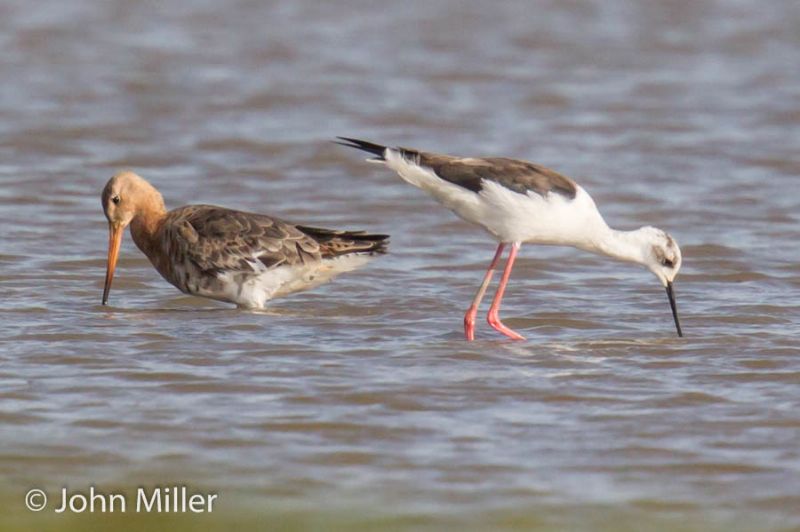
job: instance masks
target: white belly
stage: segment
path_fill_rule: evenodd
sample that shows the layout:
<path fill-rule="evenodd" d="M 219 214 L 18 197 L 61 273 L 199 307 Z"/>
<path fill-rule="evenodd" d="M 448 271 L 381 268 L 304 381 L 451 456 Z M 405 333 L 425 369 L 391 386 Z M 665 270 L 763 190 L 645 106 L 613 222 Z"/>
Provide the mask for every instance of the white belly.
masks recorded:
<path fill-rule="evenodd" d="M 296 292 L 310 289 L 325 283 L 341 273 L 353 270 L 365 264 L 373 257 L 367 254 L 353 254 L 303 265 L 283 266 L 252 274 L 223 273 L 218 276 L 219 284 L 213 288 L 200 289 L 196 295 L 234 303 L 243 308 L 264 308 L 269 300 Z"/>
<path fill-rule="evenodd" d="M 484 207 L 482 221 L 478 222 L 501 241 L 565 245 L 584 247 L 586 240 L 594 234 L 594 229 L 606 226 L 592 199 L 579 185 L 574 198 L 570 199 L 557 193 L 549 193 L 545 197 L 531 191 L 526 195 L 514 192 L 496 183 L 488 182 L 479 194 Z"/>
<path fill-rule="evenodd" d="M 387 151 L 385 164 L 396 171 L 407 182 L 424 190 L 463 219 L 483 227 L 500 242 L 523 242 L 545 244 L 558 244 L 584 247 L 594 228 L 605 227 L 605 223 L 588 193 L 578 185 L 573 200 L 555 192 L 542 196 L 534 192 L 522 195 L 494 182 L 484 180 L 482 190 L 477 193 L 441 179 L 430 169 L 416 165 L 391 151 Z"/>

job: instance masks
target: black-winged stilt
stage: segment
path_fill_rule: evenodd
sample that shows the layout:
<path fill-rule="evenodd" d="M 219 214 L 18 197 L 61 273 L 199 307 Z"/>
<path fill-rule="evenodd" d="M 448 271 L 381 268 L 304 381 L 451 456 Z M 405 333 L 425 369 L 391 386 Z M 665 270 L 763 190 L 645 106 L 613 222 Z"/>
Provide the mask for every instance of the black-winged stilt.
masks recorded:
<path fill-rule="evenodd" d="M 488 323 L 496 330 L 513 339 L 524 339 L 521 335 L 505 326 L 499 319 L 499 309 L 517 253 L 522 243 L 564 245 L 643 265 L 653 272 L 666 289 L 678 335 L 682 337 L 673 288 L 673 282 L 681 266 L 681 252 L 675 240 L 663 230 L 648 226 L 632 231 L 617 231 L 607 225 L 589 194 L 571 179 L 542 166 L 522 160 L 495 157 L 481 158 L 463 158 L 403 148 L 394 148 L 352 138 L 339 137 L 340 144 L 374 154 L 368 161 L 382 164 L 397 172 L 405 181 L 424 190 L 463 219 L 483 227 L 499 241 L 494 257 L 464 318 L 465 335 L 468 340 L 474 340 L 474 324 L 478 308 L 506 245 L 511 247 L 500 283 L 487 315 Z"/>

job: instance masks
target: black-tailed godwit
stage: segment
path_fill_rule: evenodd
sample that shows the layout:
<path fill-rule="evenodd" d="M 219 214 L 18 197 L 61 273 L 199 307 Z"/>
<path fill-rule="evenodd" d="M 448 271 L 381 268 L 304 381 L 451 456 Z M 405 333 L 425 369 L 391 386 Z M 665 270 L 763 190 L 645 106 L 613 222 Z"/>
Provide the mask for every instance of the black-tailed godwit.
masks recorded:
<path fill-rule="evenodd" d="M 373 255 L 385 253 L 388 236 L 358 232 L 331 230 L 292 224 L 271 216 L 244 212 L 208 205 L 190 205 L 167 211 L 161 194 L 148 182 L 134 173 L 125 170 L 109 180 L 102 192 L 102 205 L 109 224 L 108 260 L 102 302 L 107 303 L 125 227 L 129 225 L 134 242 L 164 278 L 184 293 L 233 303 L 242 308 L 262 308 L 271 299 L 320 285 L 339 273 L 352 270 L 366 263 Z"/>

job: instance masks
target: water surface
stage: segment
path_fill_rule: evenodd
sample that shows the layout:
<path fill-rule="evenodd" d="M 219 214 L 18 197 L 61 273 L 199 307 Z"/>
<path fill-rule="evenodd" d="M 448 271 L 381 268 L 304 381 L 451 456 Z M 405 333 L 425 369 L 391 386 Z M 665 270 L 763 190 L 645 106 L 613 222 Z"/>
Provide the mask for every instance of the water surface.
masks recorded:
<path fill-rule="evenodd" d="M 666 2 L 647 7 L 624 2 L 390 2 L 169 2 L 156 4 L 90 1 L 28 3 L 11 0 L 0 6 L 0 228 L 0 279 L 0 472 L 10 513 L 29 526 L 64 525 L 50 513 L 27 514 L 21 501 L 26 490 L 37 486 L 54 495 L 64 484 L 85 491 L 90 484 L 126 489 L 176 482 L 220 492 L 220 514 L 250 516 L 267 529 L 278 515 L 288 527 L 306 528 L 525 529 L 789 529 L 800 526 L 800 319 L 798 253 L 800 78 L 800 10 L 794 1 Z M 508 325 L 528 336 L 525 342 L 506 341 L 480 320 L 476 343 L 462 341 L 461 318 L 493 253 L 495 243 L 386 171 L 363 163 L 360 155 L 329 142 L 337 134 L 458 154 L 517 156 L 536 161 L 574 177 L 590 191 L 611 225 L 628 229 L 648 224 L 667 229 L 682 246 L 684 262 L 676 287 L 686 338 L 676 339 L 666 298 L 655 277 L 640 268 L 565 249 L 523 246 L 502 311 Z M 170 207 L 201 202 L 258 211 L 313 225 L 391 233 L 391 255 L 315 291 L 276 301 L 258 314 L 183 295 L 160 278 L 126 235 L 109 307 L 100 306 L 107 235 L 98 197 L 105 182 L 119 168 L 133 168 L 158 186 Z"/>

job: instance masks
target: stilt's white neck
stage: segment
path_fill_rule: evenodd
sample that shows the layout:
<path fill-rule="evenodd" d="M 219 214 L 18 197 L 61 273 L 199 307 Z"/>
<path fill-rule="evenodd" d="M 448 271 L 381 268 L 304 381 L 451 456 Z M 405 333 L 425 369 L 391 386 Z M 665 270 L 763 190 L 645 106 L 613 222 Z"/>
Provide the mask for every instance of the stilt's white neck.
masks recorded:
<path fill-rule="evenodd" d="M 587 247 L 587 250 L 597 253 L 603 254 L 618 260 L 643 264 L 646 262 L 645 253 L 644 236 L 639 229 L 631 231 L 623 231 L 615 230 L 605 225 L 598 229 Z"/>

